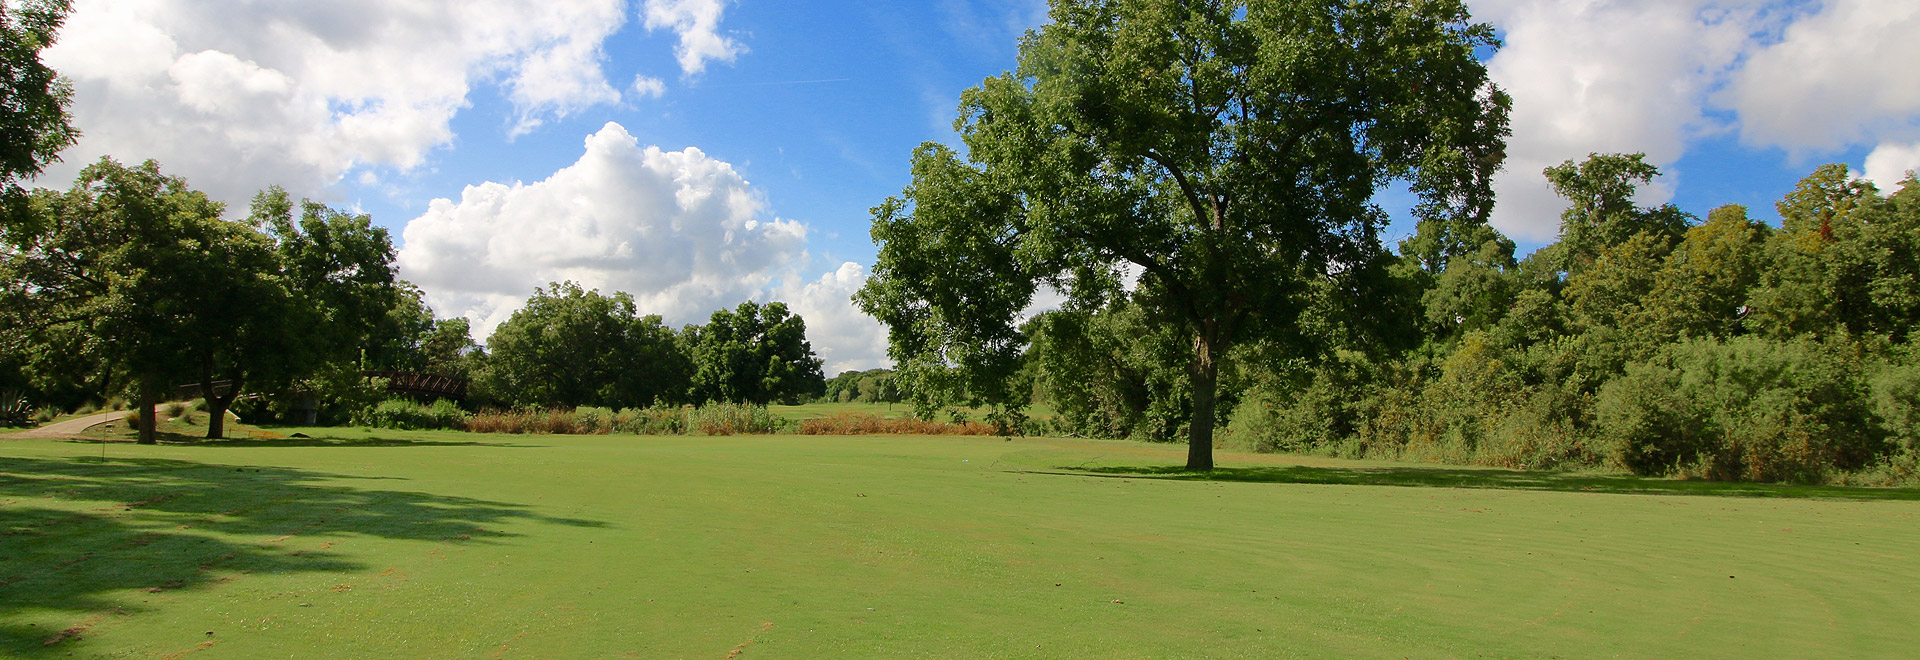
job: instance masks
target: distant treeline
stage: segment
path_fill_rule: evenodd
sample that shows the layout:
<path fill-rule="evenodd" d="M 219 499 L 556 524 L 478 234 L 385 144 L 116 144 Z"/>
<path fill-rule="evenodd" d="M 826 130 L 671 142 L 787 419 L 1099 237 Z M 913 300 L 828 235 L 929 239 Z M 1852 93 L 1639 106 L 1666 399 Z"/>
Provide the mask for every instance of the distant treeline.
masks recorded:
<path fill-rule="evenodd" d="M 447 375 L 469 380 L 467 407 L 627 407 L 714 402 L 757 404 L 811 400 L 826 391 L 818 360 L 807 340 L 805 322 L 781 303 L 748 303 L 714 312 L 706 324 L 669 329 L 658 316 L 641 316 L 628 293 L 605 295 L 568 282 L 538 289 L 522 308 L 495 329 L 484 350 L 474 342 L 466 318 L 436 319 L 418 289 L 397 277 L 390 234 L 367 217 L 308 201 L 295 203 L 278 187 L 257 194 L 243 220 L 225 218 L 226 208 L 150 162 L 131 167 L 106 159 L 87 167 L 69 190 L 19 191 L 0 204 L 0 390 L 7 406 L 67 410 L 114 397 L 158 402 L 178 395 L 180 385 L 198 385 L 215 420 L 230 406 L 251 422 L 293 417 L 315 408 L 322 423 L 342 422 L 389 396 L 367 370 Z"/>
<path fill-rule="evenodd" d="M 1658 174 L 1640 155 L 1598 155 L 1547 170 L 1548 179 L 1569 203 L 1557 241 L 1517 260 L 1515 242 L 1483 224 L 1463 232 L 1430 222 L 1376 263 L 1358 263 L 1326 282 L 1326 300 L 1370 300 L 1371 305 L 1323 304 L 1302 318 L 1298 334 L 1317 350 L 1255 344 L 1237 349 L 1221 372 L 1229 442 L 1260 451 L 1314 452 L 1357 458 L 1436 460 L 1534 469 L 1605 468 L 1644 474 L 1769 481 L 1915 482 L 1920 424 L 1920 364 L 1911 340 L 1920 314 L 1920 185 L 1910 178 L 1890 196 L 1838 165 L 1820 167 L 1777 204 L 1782 226 L 1756 221 L 1738 204 L 1716 208 L 1703 221 L 1671 205 L 1644 209 L 1633 202 L 1635 191 Z M 1022 376 L 1068 429 L 1085 435 L 1182 440 L 1191 409 L 1183 334 L 1124 301 L 1097 312 L 1041 314 L 1022 329 L 1031 340 Z"/>

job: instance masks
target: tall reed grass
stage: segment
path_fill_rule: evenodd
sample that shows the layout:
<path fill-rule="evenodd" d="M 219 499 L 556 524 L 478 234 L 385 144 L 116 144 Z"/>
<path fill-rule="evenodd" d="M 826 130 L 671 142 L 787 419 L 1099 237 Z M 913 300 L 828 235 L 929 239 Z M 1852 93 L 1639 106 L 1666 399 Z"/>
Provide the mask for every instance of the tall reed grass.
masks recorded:
<path fill-rule="evenodd" d="M 482 433 L 573 435 L 609 434 L 660 435 L 681 435 L 697 433 L 707 435 L 770 434 L 787 430 L 792 422 L 774 416 L 766 407 L 728 403 L 716 403 L 702 406 L 630 408 L 617 410 L 595 407 L 580 407 L 570 411 L 562 409 L 523 409 L 481 412 L 470 416 L 464 423 L 467 431 Z"/>

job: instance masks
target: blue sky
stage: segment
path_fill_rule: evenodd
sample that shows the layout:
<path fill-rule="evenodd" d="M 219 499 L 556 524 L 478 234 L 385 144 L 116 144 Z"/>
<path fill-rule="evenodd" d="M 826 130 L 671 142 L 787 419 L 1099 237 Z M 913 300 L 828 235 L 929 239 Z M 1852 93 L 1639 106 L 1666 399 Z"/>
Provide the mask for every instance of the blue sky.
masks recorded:
<path fill-rule="evenodd" d="M 538 286 L 561 278 L 635 294 L 644 310 L 683 324 L 744 299 L 785 300 L 803 314 L 830 371 L 884 365 L 885 333 L 846 302 L 873 262 L 868 209 L 907 184 L 907 155 L 923 140 L 953 141 L 950 124 L 960 91 L 1013 66 L 1019 35 L 1045 21 L 1045 3 L 1035 0 L 888 2 L 721 0 L 418 0 L 398 4 L 381 0 L 77 0 L 66 30 L 46 59 L 76 83 L 75 120 L 86 135 L 40 183 L 63 187 L 77 168 L 104 154 L 130 162 L 151 158 L 237 209 L 265 184 L 368 213 L 402 240 L 401 274 L 422 287 L 441 316 L 468 315 L 485 334 Z M 1498 27 L 1508 45 L 1488 61 L 1491 73 L 1515 98 L 1514 132 L 1494 223 L 1529 249 L 1553 238 L 1560 207 L 1538 175 L 1540 168 L 1593 152 L 1645 152 L 1669 174 L 1642 195 L 1701 215 L 1721 203 L 1741 203 L 1772 219 L 1772 203 L 1819 163 L 1842 162 L 1891 187 L 1920 157 L 1920 4 L 1907 0 L 1469 0 L 1476 17 Z"/>

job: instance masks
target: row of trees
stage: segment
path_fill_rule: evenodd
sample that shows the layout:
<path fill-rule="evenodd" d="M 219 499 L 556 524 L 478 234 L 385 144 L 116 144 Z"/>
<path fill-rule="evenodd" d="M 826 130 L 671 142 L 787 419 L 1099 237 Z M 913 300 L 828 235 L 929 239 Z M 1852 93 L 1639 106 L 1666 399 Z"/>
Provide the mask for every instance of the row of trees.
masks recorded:
<path fill-rule="evenodd" d="M 491 353 L 474 344 L 467 319 L 435 319 L 419 290 L 396 277 L 391 236 L 367 217 L 292 198 L 276 187 L 256 195 L 245 220 L 227 219 L 225 208 L 150 161 L 131 168 L 107 158 L 86 168 L 68 191 L 26 190 L 19 183 L 36 175 L 79 137 L 66 111 L 71 87 L 39 59 L 71 8 L 68 0 L 0 2 L 0 390 L 61 408 L 121 393 L 139 401 L 142 442 L 154 441 L 152 403 L 185 383 L 198 385 L 210 408 L 209 437 L 220 438 L 226 410 L 244 394 L 259 394 L 246 404 L 254 414 L 284 413 L 300 400 L 328 407 L 334 420 L 384 394 L 362 376 L 368 370 L 431 373 L 472 378 L 478 404 L 631 406 L 694 401 L 767 402 L 816 396 L 824 389 L 819 363 L 805 339 L 805 323 L 781 304 L 747 304 L 714 313 L 708 324 L 670 331 L 655 316 L 637 317 L 630 295 L 603 296 L 568 283 L 542 289 L 490 338 Z"/>
<path fill-rule="evenodd" d="M 1859 477 L 1878 482 L 1912 480 L 1920 466 L 1920 357 L 1912 343 L 1920 304 L 1920 183 L 1886 196 L 1837 165 L 1819 168 L 1778 205 L 1783 227 L 1755 221 L 1739 205 L 1716 208 L 1704 221 L 1672 207 L 1644 208 L 1632 204 L 1633 192 L 1657 173 L 1636 156 L 1600 156 L 1550 169 L 1547 175 L 1570 201 L 1560 240 L 1518 260 L 1512 242 L 1485 227 L 1469 240 L 1449 241 L 1431 224 L 1400 245 L 1400 254 L 1352 273 L 1374 282 L 1372 309 L 1353 309 L 1330 289 L 1303 317 L 1302 327 L 1319 347 L 1312 358 L 1290 357 L 1262 344 L 1244 347 L 1230 359 L 1222 390 L 1232 438 L 1254 448 L 1543 468 L 1604 467 L 1641 473 L 1768 481 L 1810 481 Z M 1023 328 L 1032 338 L 1022 376 L 1078 433 L 1166 440 L 1175 437 L 1192 419 L 1178 335 L 1148 321 L 1138 305 L 1126 302 L 1093 312 L 1046 313 Z"/>
<path fill-rule="evenodd" d="M 818 399 L 825 402 L 852 403 L 900 403 L 907 397 L 893 371 L 889 369 L 872 369 L 863 371 L 857 370 L 845 371 L 826 381 L 824 391 Z"/>
<path fill-rule="evenodd" d="M 122 393 L 138 403 L 143 441 L 153 441 L 152 402 L 174 395 L 180 385 L 196 385 L 208 402 L 210 439 L 223 436 L 225 413 L 243 394 L 257 395 L 244 405 L 253 417 L 286 415 L 302 401 L 319 404 L 335 421 L 385 395 L 362 375 L 369 370 L 432 373 L 473 379 L 474 404 L 632 407 L 661 403 L 719 401 L 760 403 L 811 398 L 824 390 L 819 361 L 805 340 L 805 322 L 778 303 L 748 303 L 715 313 L 707 325 L 668 330 L 657 316 L 637 316 L 630 295 L 603 296 L 568 283 L 541 289 L 490 338 L 490 351 L 475 345 L 466 318 L 434 319 L 419 290 L 396 277 L 391 236 L 367 217 L 292 199 L 278 187 L 257 194 L 244 220 L 225 219 L 225 208 L 150 161 L 132 168 L 105 158 L 85 169 L 69 191 L 23 191 L 0 235 L 0 391 L 23 392 L 40 404 L 68 407 Z"/>
<path fill-rule="evenodd" d="M 377 360 L 405 334 L 392 311 L 406 300 L 392 273 L 393 250 L 386 230 L 372 226 L 370 219 L 312 203 L 293 204 L 283 190 L 271 189 L 258 194 L 245 222 L 223 219 L 224 207 L 148 162 L 133 168 L 105 159 L 86 168 L 68 191 L 35 190 L 13 208 L 3 231 L 5 259 L 0 264 L 0 310 L 6 359 L 20 367 L 6 376 L 45 399 L 59 400 L 123 391 L 141 403 L 143 439 L 152 440 L 151 403 L 171 394 L 176 384 L 197 383 L 208 401 L 211 437 L 221 437 L 225 411 L 242 392 L 324 389 L 315 384 L 357 378 L 347 369 L 368 352 Z"/>
<path fill-rule="evenodd" d="M 625 408 L 664 404 L 723 402 L 759 404 L 799 402 L 819 395 L 826 388 L 820 363 L 805 335 L 805 321 L 782 303 L 747 303 L 714 312 L 706 325 L 689 325 L 677 331 L 665 326 L 658 315 L 638 315 L 632 297 L 624 292 L 609 296 L 566 282 L 541 289 L 490 337 L 487 352 L 475 352 L 464 373 L 474 379 L 476 398 L 504 405 Z"/>

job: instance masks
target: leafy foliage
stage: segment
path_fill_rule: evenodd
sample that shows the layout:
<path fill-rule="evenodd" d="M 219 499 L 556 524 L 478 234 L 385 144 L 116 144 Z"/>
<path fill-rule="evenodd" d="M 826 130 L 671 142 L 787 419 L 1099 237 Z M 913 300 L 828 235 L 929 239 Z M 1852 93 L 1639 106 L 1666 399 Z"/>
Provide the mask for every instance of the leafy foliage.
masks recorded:
<path fill-rule="evenodd" d="M 763 305 L 748 301 L 731 310 L 715 311 L 706 326 L 690 328 L 686 338 L 695 368 L 692 378 L 693 398 L 698 401 L 749 403 L 762 406 L 772 402 L 797 403 L 820 395 L 826 389 L 820 361 L 807 341 L 804 319 L 789 312 L 784 303 L 774 302 Z"/>
<path fill-rule="evenodd" d="M 490 354 L 483 378 L 493 395 L 514 406 L 559 406 L 596 405 L 614 407 L 641 407 L 657 403 L 682 403 L 687 392 L 691 364 L 673 331 L 663 325 L 658 316 L 638 316 L 631 296 L 622 292 L 607 296 L 570 282 L 543 287 L 493 333 L 489 341 Z"/>
<path fill-rule="evenodd" d="M 45 165 L 57 159 L 58 152 L 77 141 L 79 132 L 71 126 L 67 111 L 72 91 L 69 83 L 40 61 L 40 52 L 52 44 L 70 8 L 70 0 L 23 0 L 15 2 L 0 3 L 0 200 L 11 204 L 20 202 L 19 179 L 37 175 Z M 16 220 L 30 220 L 31 216 L 9 216 Z"/>
<path fill-rule="evenodd" d="M 891 354 L 924 408 L 943 397 L 1018 409 L 1028 394 L 1012 386 L 1026 342 L 1014 323 L 1042 281 L 1067 291 L 1072 309 L 1094 311 L 1126 297 L 1152 321 L 1181 334 L 1191 405 L 1189 468 L 1209 470 L 1220 364 L 1239 343 L 1269 341 L 1311 354 L 1293 333 L 1298 320 L 1342 270 L 1379 259 L 1377 232 L 1387 216 L 1371 199 L 1388 182 L 1403 181 L 1422 199 L 1419 216 L 1440 226 L 1482 218 L 1492 202 L 1486 180 L 1502 161 L 1508 98 L 1490 83 L 1475 50 L 1497 46 L 1490 26 L 1472 23 L 1462 2 L 1319 3 L 1294 1 L 1166 3 L 1149 0 L 1055 0 L 1049 24 L 1021 41 L 1019 68 L 964 92 L 956 127 L 967 147 L 965 156 L 932 142 L 913 152 L 913 183 L 875 209 L 873 237 L 882 246 L 874 276 L 856 299 L 891 331 Z M 1129 294 L 1121 285 L 1126 268 L 1138 269 L 1138 285 Z"/>
<path fill-rule="evenodd" d="M 452 402 L 442 399 L 426 405 L 404 399 L 387 399 L 375 405 L 356 412 L 352 420 L 353 425 L 402 430 L 463 430 L 469 415 Z"/>

